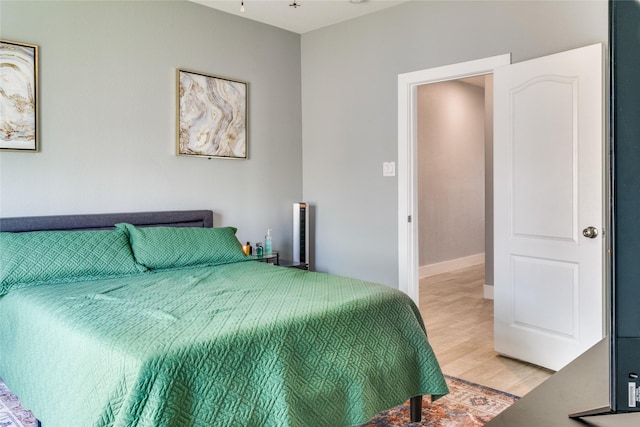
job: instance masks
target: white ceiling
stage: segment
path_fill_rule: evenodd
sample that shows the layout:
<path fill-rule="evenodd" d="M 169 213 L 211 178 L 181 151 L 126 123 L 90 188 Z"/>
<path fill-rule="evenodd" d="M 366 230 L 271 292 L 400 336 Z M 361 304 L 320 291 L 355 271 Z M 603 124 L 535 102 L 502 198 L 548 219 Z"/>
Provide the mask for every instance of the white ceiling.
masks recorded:
<path fill-rule="evenodd" d="M 403 3 L 410 0 L 295 0 L 300 6 L 296 8 L 289 6 L 294 0 L 244 0 L 245 11 L 240 13 L 241 0 L 191 0 L 191 1 L 226 12 L 288 30 L 300 34 L 390 7 Z"/>

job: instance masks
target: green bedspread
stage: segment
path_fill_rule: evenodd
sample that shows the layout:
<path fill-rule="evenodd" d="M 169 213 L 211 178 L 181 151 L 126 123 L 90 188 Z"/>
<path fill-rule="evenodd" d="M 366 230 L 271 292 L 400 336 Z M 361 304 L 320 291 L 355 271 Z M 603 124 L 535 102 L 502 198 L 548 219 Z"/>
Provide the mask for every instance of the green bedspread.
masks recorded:
<path fill-rule="evenodd" d="M 445 382 L 424 332 L 422 321 L 416 307 L 406 295 L 387 287 L 352 279 L 250 262 L 241 262 L 222 266 L 161 271 L 122 278 L 30 287 L 15 290 L 0 299 L 0 375 L 45 427 L 137 426 L 142 427 L 221 426 L 346 426 L 364 423 L 377 413 L 418 394 L 439 396 L 448 393 Z"/>

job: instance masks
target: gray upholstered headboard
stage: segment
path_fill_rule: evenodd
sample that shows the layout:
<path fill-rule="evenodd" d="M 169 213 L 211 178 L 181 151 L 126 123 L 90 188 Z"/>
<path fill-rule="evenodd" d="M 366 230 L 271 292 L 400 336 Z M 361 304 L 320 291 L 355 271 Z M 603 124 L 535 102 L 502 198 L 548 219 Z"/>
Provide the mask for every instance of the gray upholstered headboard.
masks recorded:
<path fill-rule="evenodd" d="M 213 227 L 213 212 L 209 210 L 191 210 L 187 211 L 169 211 L 122 213 L 92 214 L 48 216 L 0 218 L 0 231 L 7 232 L 39 231 L 46 230 L 83 230 L 112 229 L 114 224 L 124 222 L 139 226 L 203 227 Z"/>

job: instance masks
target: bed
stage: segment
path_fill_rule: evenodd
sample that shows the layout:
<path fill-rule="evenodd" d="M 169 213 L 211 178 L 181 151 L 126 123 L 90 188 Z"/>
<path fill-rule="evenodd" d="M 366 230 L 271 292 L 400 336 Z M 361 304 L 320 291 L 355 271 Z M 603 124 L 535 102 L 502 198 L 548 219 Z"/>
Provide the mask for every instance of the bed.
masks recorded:
<path fill-rule="evenodd" d="M 232 227 L 213 228 L 212 211 L 177 211 L 167 212 L 111 214 L 0 219 L 0 376 L 45 427 L 96 426 L 180 427 L 185 426 L 346 426 L 364 424 L 375 414 L 411 399 L 413 421 L 419 420 L 422 394 L 436 399 L 449 391 L 428 341 L 418 309 L 405 294 L 387 287 L 354 279 L 254 262 L 244 255 Z"/>

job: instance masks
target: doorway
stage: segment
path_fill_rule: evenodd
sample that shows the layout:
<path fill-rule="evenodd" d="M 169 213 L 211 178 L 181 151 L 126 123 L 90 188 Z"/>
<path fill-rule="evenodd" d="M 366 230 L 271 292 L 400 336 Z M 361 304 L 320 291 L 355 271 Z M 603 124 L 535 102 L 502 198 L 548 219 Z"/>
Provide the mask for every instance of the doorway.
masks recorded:
<path fill-rule="evenodd" d="M 399 120 L 398 135 L 398 197 L 399 287 L 419 304 L 418 260 L 417 141 L 417 87 L 423 84 L 494 72 L 495 133 L 494 144 L 494 232 L 495 346 L 499 353 L 557 370 L 600 339 L 604 330 L 602 273 L 604 260 L 604 241 L 596 231 L 602 227 L 604 210 L 603 173 L 607 166 L 603 160 L 604 146 L 604 79 L 603 44 L 596 44 L 509 65 L 511 56 L 505 55 L 400 75 L 398 79 Z"/>
<path fill-rule="evenodd" d="M 492 74 L 477 76 L 422 85 L 417 88 L 417 130 L 418 216 L 419 278 L 423 278 L 484 263 L 487 279 L 480 291 L 492 289 L 493 240 L 492 171 L 493 97 Z M 491 297 L 490 292 L 482 292 L 487 297 Z"/>
<path fill-rule="evenodd" d="M 398 133 L 398 197 L 399 289 L 407 294 L 419 305 L 419 244 L 417 236 L 419 224 L 418 212 L 417 145 L 417 95 L 419 86 L 426 84 L 471 77 L 492 73 L 496 68 L 509 65 L 511 61 L 510 54 L 506 54 L 488 58 L 403 74 L 398 76 Z"/>

